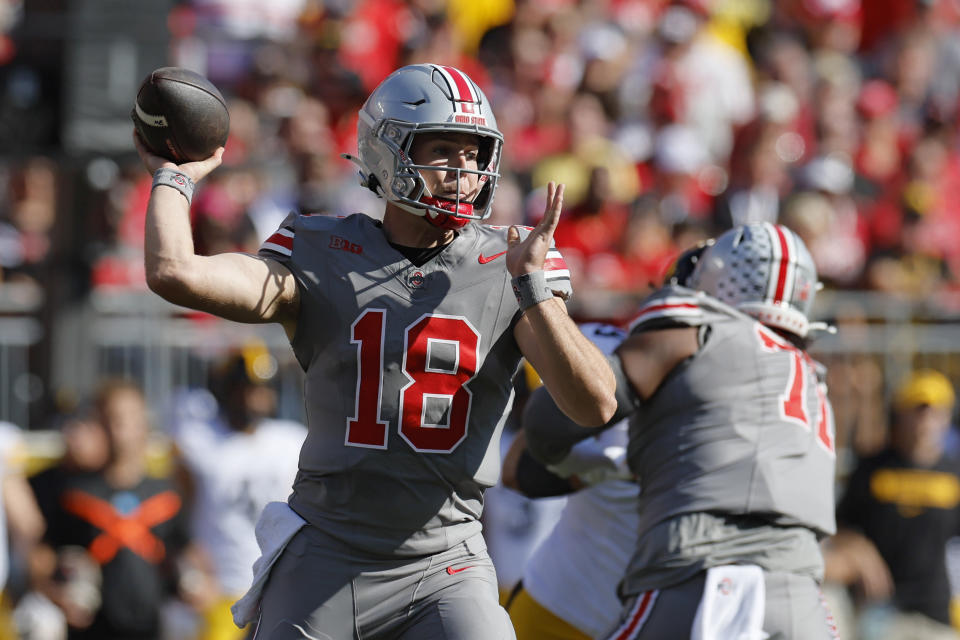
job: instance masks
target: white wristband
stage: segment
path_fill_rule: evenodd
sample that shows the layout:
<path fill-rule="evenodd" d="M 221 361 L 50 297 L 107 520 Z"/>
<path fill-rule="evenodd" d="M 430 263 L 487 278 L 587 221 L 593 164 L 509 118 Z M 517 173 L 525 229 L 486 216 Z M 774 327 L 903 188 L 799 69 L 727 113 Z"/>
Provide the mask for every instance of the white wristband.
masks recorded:
<path fill-rule="evenodd" d="M 195 189 L 195 184 L 189 176 L 182 172 L 170 168 L 162 167 L 154 173 L 153 181 L 151 190 L 159 186 L 168 186 L 177 190 L 186 198 L 188 205 L 191 203 L 193 194 Z"/>
<path fill-rule="evenodd" d="M 525 311 L 530 307 L 550 299 L 554 297 L 553 292 L 547 284 L 544 271 L 540 270 L 535 272 L 525 274 L 512 278 L 511 284 L 519 305 L 521 311 Z"/>

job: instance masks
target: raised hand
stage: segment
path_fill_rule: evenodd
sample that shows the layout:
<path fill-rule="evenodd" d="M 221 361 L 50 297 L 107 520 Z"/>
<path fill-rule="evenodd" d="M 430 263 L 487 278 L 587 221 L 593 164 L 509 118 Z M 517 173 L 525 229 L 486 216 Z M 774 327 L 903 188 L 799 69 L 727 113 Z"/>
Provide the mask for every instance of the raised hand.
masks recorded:
<path fill-rule="evenodd" d="M 516 276 L 542 270 L 546 255 L 551 245 L 554 231 L 558 223 L 561 214 L 563 201 L 564 185 L 550 181 L 547 186 L 547 202 L 544 216 L 537 225 L 521 243 L 520 238 L 520 233 L 516 224 L 508 230 L 508 250 L 506 256 L 506 267 L 512 276 Z"/>
<path fill-rule="evenodd" d="M 219 147 L 212 156 L 202 161 L 190 162 L 179 165 L 165 158 L 156 155 L 147 149 L 140 139 L 139 134 L 134 130 L 133 139 L 135 147 L 147 170 L 152 174 L 161 167 L 176 169 L 186 174 L 196 183 L 205 177 L 222 163 L 223 147 Z"/>

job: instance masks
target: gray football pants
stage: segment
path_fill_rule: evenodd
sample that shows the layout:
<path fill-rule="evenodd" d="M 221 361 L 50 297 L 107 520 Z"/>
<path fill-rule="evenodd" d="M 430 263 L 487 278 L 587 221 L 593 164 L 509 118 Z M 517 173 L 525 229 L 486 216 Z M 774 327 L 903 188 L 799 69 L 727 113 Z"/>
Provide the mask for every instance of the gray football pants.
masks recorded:
<path fill-rule="evenodd" d="M 761 627 L 770 640 L 836 640 L 838 636 L 832 617 L 816 581 L 809 577 L 790 573 L 762 571 L 766 597 Z M 685 582 L 630 598 L 625 605 L 621 620 L 610 632 L 600 637 L 606 640 L 680 640 L 692 637 L 693 624 L 704 593 L 706 574 L 702 572 Z"/>
<path fill-rule="evenodd" d="M 262 598 L 261 613 L 253 640 L 514 640 L 515 636 L 507 613 L 499 604 L 495 570 L 480 536 L 435 555 L 416 559 L 374 558 L 362 555 L 325 534 L 315 527 L 309 525 L 302 528 L 291 540 L 272 570 Z"/>

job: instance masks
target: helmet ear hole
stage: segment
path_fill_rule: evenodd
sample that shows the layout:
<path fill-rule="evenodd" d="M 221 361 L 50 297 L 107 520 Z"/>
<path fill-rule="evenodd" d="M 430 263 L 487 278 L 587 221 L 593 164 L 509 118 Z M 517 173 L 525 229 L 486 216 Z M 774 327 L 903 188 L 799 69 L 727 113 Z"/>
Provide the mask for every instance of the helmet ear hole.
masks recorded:
<path fill-rule="evenodd" d="M 374 175 L 370 174 L 363 185 L 375 194 L 379 196 L 381 195 L 382 189 L 378 179 Z"/>
<path fill-rule="evenodd" d="M 682 252 L 668 270 L 666 274 L 664 284 L 671 284 L 685 287 L 689 286 L 690 281 L 699 261 L 707 249 L 714 244 L 713 238 L 700 242 L 696 245 Z"/>

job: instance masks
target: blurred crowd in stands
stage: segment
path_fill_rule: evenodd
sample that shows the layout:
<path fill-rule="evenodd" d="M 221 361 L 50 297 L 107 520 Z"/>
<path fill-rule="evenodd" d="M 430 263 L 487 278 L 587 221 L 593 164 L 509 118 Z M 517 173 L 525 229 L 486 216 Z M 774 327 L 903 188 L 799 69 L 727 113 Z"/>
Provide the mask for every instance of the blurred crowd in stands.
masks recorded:
<path fill-rule="evenodd" d="M 681 251 L 738 223 L 776 220 L 794 229 L 809 246 L 828 291 L 874 291 L 956 312 L 960 293 L 960 4 L 954 0 L 250 0 L 183 0 L 170 3 L 168 64 L 189 67 L 207 75 L 228 98 L 232 124 L 223 165 L 200 187 L 191 207 L 197 246 L 206 254 L 235 249 L 254 251 L 291 208 L 334 215 L 378 211 L 376 196 L 360 187 L 355 167 L 338 155 L 356 149 L 357 111 L 370 90 L 396 66 L 427 61 L 459 66 L 480 84 L 492 102 L 507 148 L 491 223 L 536 223 L 549 179 L 567 184 L 565 211 L 556 235 L 584 304 L 574 308 L 580 319 L 623 320 L 632 308 L 591 294 L 602 292 L 636 301 Z M 75 298 L 93 291 L 146 291 L 142 263 L 143 218 L 151 181 L 131 150 L 64 163 L 62 152 L 0 155 L 0 285 L 30 284 Z M 866 456 L 885 449 L 889 421 L 883 369 L 869 357 L 831 360 L 831 395 L 837 410 L 838 449 Z M 18 54 L 17 30 L 26 2 L 0 0 L 0 69 L 31 64 Z M 7 132 L 5 116 L 32 95 L 31 83 L 7 77 L 0 112 L 0 133 Z M 90 432 L 89 421 L 79 420 L 64 435 Z M 841 460 L 840 471 L 851 474 L 854 462 Z M 856 582 L 853 570 L 837 580 Z M 943 371 L 956 380 L 960 370 Z"/>
<path fill-rule="evenodd" d="M 556 237 L 581 288 L 636 292 L 657 279 L 678 251 L 737 222 L 777 219 L 798 231 L 811 248 L 823 279 L 830 287 L 878 290 L 904 296 L 923 296 L 956 288 L 960 280 L 960 210 L 956 115 L 960 101 L 960 6 L 949 0 L 551 0 L 491 0 L 481 3 L 458 0 L 286 0 L 279 2 L 196 0 L 176 4 L 169 16 L 169 63 L 201 70 L 229 97 L 232 124 L 224 166 L 204 186 L 192 209 L 199 243 L 208 252 L 237 247 L 254 248 L 290 207 L 335 214 L 376 210 L 371 194 L 360 191 L 354 167 L 338 155 L 355 147 L 356 112 L 366 94 L 394 67 L 429 60 L 459 66 L 478 81 L 492 101 L 509 150 L 493 222 L 534 222 L 542 187 L 549 178 L 567 183 L 567 212 Z M 144 287 L 139 264 L 140 229 L 149 178 L 128 156 L 91 162 L 84 177 L 92 191 L 80 227 L 92 287 Z M 65 190 L 49 157 L 7 159 L 3 166 L 0 259 L 4 280 L 30 277 L 56 254 L 55 223 Z"/>

